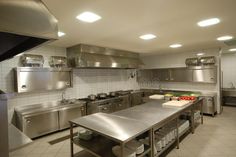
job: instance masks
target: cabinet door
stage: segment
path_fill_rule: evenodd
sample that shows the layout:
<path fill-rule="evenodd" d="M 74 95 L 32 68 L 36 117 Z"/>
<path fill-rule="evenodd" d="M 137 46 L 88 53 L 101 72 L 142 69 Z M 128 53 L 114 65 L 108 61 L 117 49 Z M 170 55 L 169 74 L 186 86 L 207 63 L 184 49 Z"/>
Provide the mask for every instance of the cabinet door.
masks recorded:
<path fill-rule="evenodd" d="M 58 130 L 59 129 L 58 118 L 58 111 L 52 111 L 50 112 L 42 113 L 34 115 L 29 115 L 31 116 L 24 117 L 24 122 L 23 131 L 28 137 L 33 138 L 53 132 Z"/>
<path fill-rule="evenodd" d="M 193 79 L 192 70 L 185 68 L 178 68 L 174 69 L 170 69 L 170 81 L 177 82 L 191 82 Z"/>
<path fill-rule="evenodd" d="M 160 69 L 160 71 L 158 72 L 160 76 L 160 81 L 170 81 L 170 78 L 169 69 Z"/>
<path fill-rule="evenodd" d="M 217 81 L 217 72 L 216 68 L 213 68 L 209 69 L 201 69 L 193 70 L 193 82 L 197 82 L 210 83 L 216 83 Z"/>
<path fill-rule="evenodd" d="M 69 128 L 69 121 L 71 120 L 82 116 L 85 115 L 85 107 L 81 106 L 83 107 L 79 106 L 75 106 L 77 107 L 67 107 L 60 109 L 59 114 L 59 128 L 62 129 Z"/>

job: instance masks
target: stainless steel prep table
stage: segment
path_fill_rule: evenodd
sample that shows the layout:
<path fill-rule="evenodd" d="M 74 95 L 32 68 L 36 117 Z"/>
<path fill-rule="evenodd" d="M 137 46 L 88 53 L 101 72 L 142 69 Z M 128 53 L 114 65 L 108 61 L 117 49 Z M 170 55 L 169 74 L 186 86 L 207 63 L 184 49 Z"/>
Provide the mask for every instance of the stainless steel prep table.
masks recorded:
<path fill-rule="evenodd" d="M 99 113 L 76 119 L 71 122 L 71 156 L 73 157 L 73 126 L 78 125 L 86 128 L 96 132 L 104 136 L 112 139 L 119 142 L 124 147 L 124 143 L 132 139 L 148 130 L 149 130 L 150 134 L 149 136 L 152 140 L 150 141 L 151 151 L 151 156 L 154 156 L 153 140 L 154 141 L 154 131 L 170 121 L 176 119 L 176 126 L 178 129 L 178 119 L 179 115 L 187 110 L 191 110 L 191 129 L 194 134 L 194 120 L 193 116 L 194 112 L 194 108 L 196 104 L 200 104 L 201 109 L 202 111 L 202 99 L 198 99 L 198 100 L 194 102 L 179 108 L 180 107 L 167 107 L 162 105 L 165 101 L 156 100 L 137 106 L 110 114 Z M 177 147 L 179 147 L 179 138 L 177 132 Z M 201 113 L 202 123 L 203 121 L 202 115 Z"/>
<path fill-rule="evenodd" d="M 71 127 L 70 133 L 71 137 L 71 156 L 73 157 L 74 153 L 73 148 L 73 144 L 77 144 L 92 154 L 98 157 L 113 157 L 111 150 L 113 142 L 111 142 L 114 141 L 121 145 L 121 154 L 124 154 L 123 150 L 125 143 L 126 143 L 131 140 L 145 132 L 149 131 L 149 136 L 150 135 L 152 135 L 152 132 L 148 130 L 150 129 L 150 125 L 144 123 L 137 120 L 115 115 L 103 113 L 97 113 L 90 115 L 80 118 L 75 119 L 70 121 Z M 80 126 L 86 128 L 107 138 L 108 139 L 113 140 L 111 141 L 102 138 L 97 139 L 99 140 L 88 142 L 81 140 L 75 140 L 73 136 L 74 135 L 73 130 L 73 126 L 75 125 Z M 151 152 L 151 139 L 150 142 L 150 148 L 147 148 L 143 154 L 141 155 L 143 156 L 146 154 Z M 99 149 L 95 147 L 101 147 L 103 144 L 103 148 Z M 108 144 L 108 146 L 107 147 L 104 145 Z"/>

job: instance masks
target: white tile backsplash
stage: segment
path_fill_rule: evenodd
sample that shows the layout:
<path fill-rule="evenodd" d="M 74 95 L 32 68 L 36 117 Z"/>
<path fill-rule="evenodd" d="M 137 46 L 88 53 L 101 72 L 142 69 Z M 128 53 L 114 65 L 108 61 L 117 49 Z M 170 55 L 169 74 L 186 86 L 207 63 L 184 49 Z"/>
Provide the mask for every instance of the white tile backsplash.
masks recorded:
<path fill-rule="evenodd" d="M 86 97 L 90 94 L 95 94 L 103 92 L 107 92 L 119 90 L 140 89 L 136 82 L 136 78 L 130 78 L 130 73 L 134 70 L 116 69 L 73 69 L 73 88 L 69 88 L 65 90 L 65 97 L 69 99 L 74 98 L 81 98 Z M 28 93 L 16 94 L 15 98 L 10 99 L 8 103 L 9 113 L 9 122 L 12 118 L 12 116 L 14 109 L 14 107 L 22 105 L 27 105 L 41 103 L 50 101 L 54 101 L 61 100 L 62 91 L 49 91 L 47 92 Z M 6 92 L 14 92 L 14 85 L 13 68 L 20 66 L 19 57 L 14 57 L 14 58 L 4 61 L 0 63 L 0 89 Z M 45 60 L 44 67 L 49 67 L 48 61 L 50 57 L 54 55 L 61 56 L 66 56 L 66 49 L 57 47 L 49 46 L 44 46 L 35 49 L 26 53 L 43 55 Z"/>

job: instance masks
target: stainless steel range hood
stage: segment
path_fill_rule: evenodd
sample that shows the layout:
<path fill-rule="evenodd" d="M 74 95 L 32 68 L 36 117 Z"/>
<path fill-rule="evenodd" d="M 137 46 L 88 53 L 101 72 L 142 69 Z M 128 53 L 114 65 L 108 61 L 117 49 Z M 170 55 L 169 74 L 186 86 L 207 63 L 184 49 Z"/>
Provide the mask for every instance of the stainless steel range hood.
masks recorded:
<path fill-rule="evenodd" d="M 48 10 L 41 0 L 0 0 L 0 41 L 0 61 L 10 58 L 18 54 L 37 46 L 50 41 L 57 39 L 57 34 L 58 30 L 57 25 L 57 20 Z"/>
<path fill-rule="evenodd" d="M 79 68 L 128 68 L 126 69 L 138 68 L 142 65 L 143 65 L 142 61 L 139 58 L 139 54 L 137 53 L 132 52 L 128 51 L 114 49 L 96 46 L 83 44 L 81 44 L 68 48 L 67 49 L 67 54 L 68 62 L 70 67 Z"/>

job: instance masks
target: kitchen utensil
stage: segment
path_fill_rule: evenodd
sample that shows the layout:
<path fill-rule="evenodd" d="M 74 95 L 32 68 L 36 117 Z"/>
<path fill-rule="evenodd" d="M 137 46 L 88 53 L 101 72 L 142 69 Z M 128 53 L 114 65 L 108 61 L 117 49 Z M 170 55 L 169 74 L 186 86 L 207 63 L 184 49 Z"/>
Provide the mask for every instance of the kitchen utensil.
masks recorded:
<path fill-rule="evenodd" d="M 103 99 L 107 97 L 107 94 L 105 93 L 101 93 L 97 94 L 97 97 L 101 99 Z"/>
<path fill-rule="evenodd" d="M 164 99 L 164 95 L 155 94 L 148 97 L 151 99 L 155 99 L 160 100 L 162 99 L 163 100 Z"/>
<path fill-rule="evenodd" d="M 92 94 L 88 96 L 88 99 L 94 101 L 92 100 L 96 100 L 96 95 Z"/>
<path fill-rule="evenodd" d="M 112 97 L 116 97 L 117 96 L 117 92 L 109 92 L 109 95 Z"/>
<path fill-rule="evenodd" d="M 187 105 L 191 102 L 190 101 L 182 100 L 180 101 L 169 101 L 165 103 L 161 104 L 164 106 L 167 106 L 180 107 Z"/>

